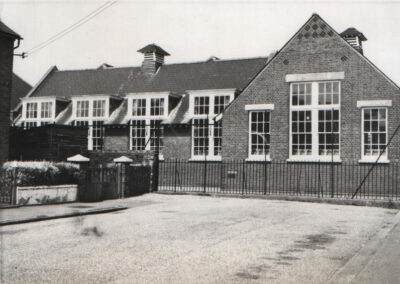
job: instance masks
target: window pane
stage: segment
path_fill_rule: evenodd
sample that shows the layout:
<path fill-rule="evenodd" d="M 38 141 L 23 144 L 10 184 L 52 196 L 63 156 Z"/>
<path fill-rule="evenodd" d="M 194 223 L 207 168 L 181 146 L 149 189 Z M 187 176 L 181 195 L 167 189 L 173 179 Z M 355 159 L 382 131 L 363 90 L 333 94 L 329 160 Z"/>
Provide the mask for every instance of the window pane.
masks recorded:
<path fill-rule="evenodd" d="M 194 114 L 200 115 L 205 114 L 209 114 L 209 97 L 195 97 L 194 104 Z"/>
<path fill-rule="evenodd" d="M 150 111 L 150 115 L 153 116 L 159 116 L 164 115 L 164 98 L 155 98 L 151 99 Z"/>
<path fill-rule="evenodd" d="M 319 127 L 318 132 L 319 133 L 318 150 L 319 155 L 339 155 L 339 136 L 340 138 L 339 129 L 339 110 L 319 110 L 319 125 L 324 125 L 324 127 Z"/>
<path fill-rule="evenodd" d="M 363 143 L 364 151 L 363 149 L 364 156 L 378 156 L 385 148 L 387 137 L 387 133 L 386 120 L 387 116 L 386 114 L 387 108 L 370 108 L 368 109 L 363 109 L 364 114 L 363 115 L 364 119 L 363 132 Z M 386 155 L 386 149 L 384 153 Z"/>
<path fill-rule="evenodd" d="M 339 98 L 340 94 L 339 89 L 339 82 L 323 82 L 318 84 L 318 93 L 319 95 L 318 100 L 318 104 L 320 105 L 324 105 L 339 104 Z"/>
<path fill-rule="evenodd" d="M 214 99 L 214 114 L 218 114 L 222 112 L 226 107 L 229 104 L 230 100 L 230 96 L 215 96 Z"/>
<path fill-rule="evenodd" d="M 27 103 L 26 117 L 29 118 L 37 118 L 37 103 Z"/>
<path fill-rule="evenodd" d="M 270 147 L 270 113 L 263 111 L 252 111 L 249 117 L 251 118 L 250 123 L 251 127 L 250 138 L 250 155 L 269 155 Z"/>
<path fill-rule="evenodd" d="M 160 120 L 150 120 L 150 125 L 145 127 L 147 130 L 149 126 L 150 134 L 150 150 L 152 151 L 156 151 L 158 150 L 161 154 L 163 147 L 164 127 L 161 125 Z"/>
<path fill-rule="evenodd" d="M 77 109 L 76 116 L 79 117 L 88 117 L 89 115 L 89 101 L 77 101 Z"/>
<path fill-rule="evenodd" d="M 196 156 L 207 156 L 209 152 L 209 128 L 208 121 L 205 119 L 194 119 L 193 122 L 193 143 L 194 141 L 193 154 Z"/>
<path fill-rule="evenodd" d="M 312 119 L 310 111 L 292 111 L 292 155 L 311 155 L 312 143 L 311 123 Z"/>
<path fill-rule="evenodd" d="M 41 118 L 52 118 L 52 111 L 53 103 L 51 102 L 42 102 L 41 105 Z"/>
<path fill-rule="evenodd" d="M 103 121 L 93 121 L 92 125 L 90 127 L 92 134 L 93 150 L 96 151 L 101 150 L 103 147 L 104 132 Z"/>
<path fill-rule="evenodd" d="M 146 140 L 146 125 L 145 120 L 132 120 L 130 129 L 131 133 L 131 150 L 136 151 L 141 151 L 145 150 Z"/>
<path fill-rule="evenodd" d="M 105 114 L 105 100 L 94 100 L 93 103 L 93 117 L 103 117 Z"/>

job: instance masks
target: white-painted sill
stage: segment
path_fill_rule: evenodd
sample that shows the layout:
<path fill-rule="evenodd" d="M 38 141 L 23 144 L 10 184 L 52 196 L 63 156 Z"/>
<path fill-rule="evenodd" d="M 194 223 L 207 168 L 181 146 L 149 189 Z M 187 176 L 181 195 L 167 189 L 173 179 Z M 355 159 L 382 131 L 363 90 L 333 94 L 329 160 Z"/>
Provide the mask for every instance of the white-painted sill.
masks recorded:
<path fill-rule="evenodd" d="M 205 162 L 203 161 L 210 162 L 220 162 L 222 161 L 222 157 L 207 157 L 201 156 L 203 157 L 193 157 L 188 160 L 188 161 L 195 162 Z"/>
<path fill-rule="evenodd" d="M 376 163 L 381 164 L 389 164 L 390 162 L 391 161 L 385 158 L 380 158 L 378 162 L 376 162 L 376 158 L 374 159 L 361 159 L 357 162 L 359 163 L 366 164 L 372 164 Z"/>
<path fill-rule="evenodd" d="M 244 160 L 247 162 L 270 162 L 272 161 L 270 157 L 268 156 L 264 157 L 249 157 Z"/>
<path fill-rule="evenodd" d="M 332 157 L 321 157 L 317 158 L 313 157 L 307 158 L 302 157 L 300 158 L 295 158 L 293 157 L 286 160 L 288 162 L 311 162 L 332 163 L 340 163 L 343 161 L 339 158 L 341 157 L 333 157 L 333 160 Z"/>

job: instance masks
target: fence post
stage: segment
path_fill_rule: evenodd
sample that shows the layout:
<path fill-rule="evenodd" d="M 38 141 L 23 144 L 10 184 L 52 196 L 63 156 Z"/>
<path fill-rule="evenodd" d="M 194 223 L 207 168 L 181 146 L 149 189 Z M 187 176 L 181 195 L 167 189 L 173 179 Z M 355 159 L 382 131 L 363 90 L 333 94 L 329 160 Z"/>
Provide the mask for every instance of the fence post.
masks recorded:
<path fill-rule="evenodd" d="M 17 203 L 17 169 L 15 168 L 13 168 L 13 181 L 11 195 L 11 200 L 10 200 L 12 205 L 16 205 Z"/>
<path fill-rule="evenodd" d="M 264 163 L 264 181 L 263 179 L 264 185 L 263 183 L 264 189 L 264 195 L 266 195 L 266 190 L 267 192 L 266 185 L 266 168 L 267 162 L 265 158 Z"/>
<path fill-rule="evenodd" d="M 331 198 L 335 197 L 334 196 L 334 164 L 332 159 L 331 166 Z"/>
<path fill-rule="evenodd" d="M 177 168 L 178 163 L 177 162 L 177 158 L 175 158 L 175 173 L 174 178 L 175 176 L 174 186 L 174 190 L 176 193 L 177 185 L 177 177 L 178 173 Z"/>
<path fill-rule="evenodd" d="M 321 189 L 321 183 L 320 168 L 320 161 L 318 161 L 318 184 L 317 182 L 318 186 L 318 198 L 320 198 L 320 194 L 321 190 L 320 187 Z"/>
<path fill-rule="evenodd" d="M 158 189 L 159 169 L 159 163 L 160 143 L 160 134 L 161 128 L 160 130 L 161 125 L 160 121 L 157 121 L 156 124 L 156 137 L 157 141 L 155 155 L 154 153 L 153 172 L 153 176 L 152 191 L 157 191 Z"/>
<path fill-rule="evenodd" d="M 203 192 L 206 193 L 206 189 L 207 173 L 207 164 L 206 157 L 205 155 L 204 164 L 204 181 L 203 188 Z"/>
<path fill-rule="evenodd" d="M 245 178 L 246 174 L 245 169 L 245 161 L 243 158 L 242 163 L 242 195 L 244 195 L 244 192 L 246 184 Z"/>

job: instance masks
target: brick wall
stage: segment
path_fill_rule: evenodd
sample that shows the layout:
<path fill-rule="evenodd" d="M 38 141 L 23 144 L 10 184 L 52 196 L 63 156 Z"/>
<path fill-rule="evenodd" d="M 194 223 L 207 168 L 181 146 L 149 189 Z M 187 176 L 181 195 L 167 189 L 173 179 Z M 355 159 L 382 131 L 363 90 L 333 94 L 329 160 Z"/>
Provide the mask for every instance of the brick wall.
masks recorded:
<path fill-rule="evenodd" d="M 189 159 L 191 156 L 191 130 L 190 126 L 184 125 L 185 126 L 178 125 L 173 126 L 169 126 L 165 127 L 164 132 L 164 139 L 163 137 L 164 146 L 162 149 L 162 153 L 165 159 L 169 159 L 173 158 L 184 159 Z M 104 152 L 123 151 L 129 151 L 129 126 L 123 125 L 118 126 L 106 127 L 105 131 L 104 146 Z"/>
<path fill-rule="evenodd" d="M 191 155 L 191 130 L 190 126 L 183 126 L 178 125 L 174 126 L 170 126 L 165 128 L 164 133 L 164 147 L 162 151 L 163 155 L 165 159 L 175 159 L 173 158 L 182 159 L 190 159 Z"/>
<path fill-rule="evenodd" d="M 122 126 L 114 127 L 105 127 L 104 147 L 104 151 L 128 151 L 129 149 L 129 126 L 125 125 L 120 125 Z"/>
<path fill-rule="evenodd" d="M 0 34 L 0 165 L 8 159 L 9 145 L 9 130 L 10 108 L 11 79 L 12 77 L 13 51 L 13 39 Z"/>
<path fill-rule="evenodd" d="M 271 158 L 282 160 L 289 158 L 289 90 L 290 84 L 285 82 L 285 74 L 329 72 L 345 72 L 345 79 L 341 81 L 341 115 L 340 149 L 342 160 L 359 160 L 361 156 L 361 110 L 356 106 L 357 100 L 382 99 L 391 99 L 393 106 L 388 109 L 389 136 L 392 134 L 400 121 L 400 111 L 398 107 L 400 101 L 399 90 L 392 84 L 370 64 L 358 55 L 356 51 L 346 43 L 334 32 L 328 34 L 330 27 L 325 25 L 326 32 L 324 36 L 312 36 L 312 27 L 309 38 L 295 36 L 291 42 L 281 51 L 253 81 L 230 107 L 224 112 L 223 127 L 223 140 L 222 154 L 223 158 L 245 159 L 248 155 L 248 114 L 245 110 L 245 104 L 274 104 L 275 108 L 271 114 Z M 397 135 L 389 149 L 388 159 L 393 161 L 400 160 L 400 135 Z M 311 28 L 316 22 L 319 26 L 325 24 L 318 16 L 314 16 L 307 25 Z M 306 34 L 304 30 L 299 33 Z"/>
<path fill-rule="evenodd" d="M 90 164 L 91 166 L 95 166 L 101 164 L 114 164 L 114 159 L 118 158 L 122 156 L 125 156 L 132 159 L 133 160 L 133 164 L 141 164 L 146 165 L 150 164 L 154 157 L 154 154 L 149 152 L 139 153 L 135 153 L 131 151 L 118 151 L 110 152 L 104 151 L 101 151 L 97 152 L 91 152 L 89 155 L 90 160 Z"/>

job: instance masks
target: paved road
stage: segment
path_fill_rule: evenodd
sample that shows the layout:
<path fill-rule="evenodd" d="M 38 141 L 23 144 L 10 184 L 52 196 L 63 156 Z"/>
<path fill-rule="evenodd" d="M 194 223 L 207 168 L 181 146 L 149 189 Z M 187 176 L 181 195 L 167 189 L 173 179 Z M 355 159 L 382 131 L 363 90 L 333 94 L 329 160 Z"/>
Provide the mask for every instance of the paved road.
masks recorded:
<path fill-rule="evenodd" d="M 55 220 L 8 226 L 0 228 L 1 246 L 1 283 L 325 283 L 338 273 L 378 235 L 392 227 L 397 211 L 379 208 L 334 205 L 280 201 L 149 194 L 140 197 L 127 199 L 130 209 L 113 213 Z"/>

